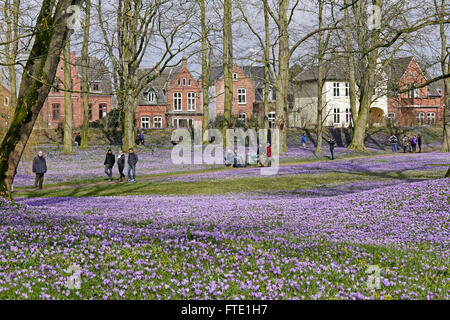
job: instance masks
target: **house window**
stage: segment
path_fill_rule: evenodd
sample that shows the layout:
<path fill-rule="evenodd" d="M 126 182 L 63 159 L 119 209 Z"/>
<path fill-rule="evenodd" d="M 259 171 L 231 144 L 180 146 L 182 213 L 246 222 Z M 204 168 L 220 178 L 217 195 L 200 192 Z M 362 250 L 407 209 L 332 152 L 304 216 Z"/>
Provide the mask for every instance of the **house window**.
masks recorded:
<path fill-rule="evenodd" d="M 268 115 L 268 122 L 269 128 L 273 128 L 274 127 L 275 117 L 275 112 L 269 112 Z"/>
<path fill-rule="evenodd" d="M 178 79 L 177 83 L 180 87 L 181 83 L 181 81 L 182 80 Z"/>
<path fill-rule="evenodd" d="M 334 108 L 334 122 L 335 124 L 339 124 L 340 122 L 340 109 L 338 108 Z"/>
<path fill-rule="evenodd" d="M 144 129 L 149 129 L 150 127 L 150 118 L 148 117 L 141 117 L 141 128 Z"/>
<path fill-rule="evenodd" d="M 420 98 L 420 89 L 416 88 L 415 90 L 414 88 L 414 98 Z"/>
<path fill-rule="evenodd" d="M 186 86 L 186 79 L 184 77 L 183 82 L 183 86 Z"/>
<path fill-rule="evenodd" d="M 153 117 L 153 127 L 156 128 L 162 128 L 162 117 L 156 116 L 158 117 Z"/>
<path fill-rule="evenodd" d="M 434 112 L 428 112 L 427 114 L 427 118 L 428 124 L 435 124 L 436 120 L 436 113 Z"/>
<path fill-rule="evenodd" d="M 189 92 L 187 98 L 188 111 L 195 111 L 196 107 L 196 105 L 195 96 L 196 96 L 194 92 Z"/>
<path fill-rule="evenodd" d="M 59 120 L 60 118 L 60 104 L 55 104 L 57 103 L 53 104 L 52 105 L 52 118 L 55 122 L 55 120 Z"/>
<path fill-rule="evenodd" d="M 390 123 L 394 123 L 395 122 L 396 114 L 394 113 L 388 113 L 388 120 Z"/>
<path fill-rule="evenodd" d="M 92 85 L 92 91 L 96 92 L 100 92 L 101 91 L 100 87 L 100 83 L 96 82 L 95 81 Z"/>
<path fill-rule="evenodd" d="M 346 124 L 349 124 L 352 120 L 351 108 L 346 108 L 346 119 L 345 117 Z"/>
<path fill-rule="evenodd" d="M 54 94 L 55 93 L 59 93 L 59 86 L 57 83 L 57 86 L 56 84 L 54 88 L 53 89 Z"/>
<path fill-rule="evenodd" d="M 188 82 L 188 86 L 191 86 L 191 79 L 189 79 Z"/>
<path fill-rule="evenodd" d="M 237 73 L 233 73 L 233 80 L 238 80 L 238 74 Z"/>
<path fill-rule="evenodd" d="M 144 95 L 145 96 L 147 101 L 151 103 L 155 103 L 156 101 L 156 95 L 154 91 L 148 91 L 150 92 L 145 92 Z"/>
<path fill-rule="evenodd" d="M 9 97 L 5 97 L 4 100 L 4 106 L 9 106 Z"/>
<path fill-rule="evenodd" d="M 180 92 L 175 92 L 173 95 L 174 100 L 173 104 L 174 108 L 174 111 L 181 111 L 182 109 L 182 93 Z"/>
<path fill-rule="evenodd" d="M 423 112 L 417 112 L 416 115 L 416 120 L 417 124 L 421 125 L 424 124 L 425 118 L 425 113 Z"/>
<path fill-rule="evenodd" d="M 345 84 L 345 96 L 348 97 L 349 97 L 349 84 L 347 81 Z"/>
<path fill-rule="evenodd" d="M 238 89 L 238 104 L 246 104 L 246 90 L 247 89 L 242 88 Z"/>
<path fill-rule="evenodd" d="M 191 128 L 193 125 L 193 119 L 186 119 L 174 118 L 173 121 L 173 127 L 178 128 Z"/>
<path fill-rule="evenodd" d="M 340 84 L 336 82 L 334 82 L 333 85 L 333 96 L 337 97 L 341 94 L 339 94 Z"/>
<path fill-rule="evenodd" d="M 99 104 L 99 119 L 101 119 L 106 116 L 107 111 L 107 107 L 106 104 Z"/>
<path fill-rule="evenodd" d="M 89 120 L 92 120 L 92 106 L 90 103 L 88 106 L 88 114 L 89 116 L 88 115 Z"/>
<path fill-rule="evenodd" d="M 244 123 L 245 124 L 246 124 L 247 116 L 247 114 L 245 113 L 239 113 L 238 118 L 238 120 Z"/>

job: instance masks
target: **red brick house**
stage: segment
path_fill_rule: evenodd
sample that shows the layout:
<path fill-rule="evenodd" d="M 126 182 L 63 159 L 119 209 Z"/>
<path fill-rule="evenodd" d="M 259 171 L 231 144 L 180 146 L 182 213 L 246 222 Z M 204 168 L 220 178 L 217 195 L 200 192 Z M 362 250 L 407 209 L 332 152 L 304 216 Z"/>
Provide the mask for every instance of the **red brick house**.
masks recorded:
<path fill-rule="evenodd" d="M 90 85 L 89 96 L 90 114 L 89 121 L 94 121 L 103 118 L 112 108 L 112 90 L 109 71 L 102 61 L 94 57 L 88 58 L 88 80 Z M 61 58 L 57 70 L 54 84 L 56 88 L 52 88 L 43 106 L 36 124 L 38 128 L 55 128 L 64 123 L 64 91 L 57 87 L 64 89 L 63 79 L 64 81 L 64 62 Z M 71 94 L 72 99 L 73 125 L 74 129 L 82 126 L 84 115 L 82 97 L 81 93 L 82 89 L 81 58 L 76 56 L 74 52 L 71 52 L 71 68 L 72 90 L 76 91 Z"/>
<path fill-rule="evenodd" d="M 258 66 L 241 66 L 234 65 L 232 70 L 233 84 L 233 97 L 232 114 L 236 116 L 243 121 L 247 121 L 254 114 L 259 117 L 263 116 L 263 108 L 262 108 L 264 93 L 264 67 Z M 211 68 L 210 106 L 209 104 L 210 116 L 210 121 L 214 121 L 216 117 L 224 114 L 224 79 L 223 66 Z M 270 109 L 269 118 L 274 118 L 275 112 L 275 106 L 273 102 L 275 101 L 275 93 L 272 89 L 268 96 L 271 103 Z"/>
<path fill-rule="evenodd" d="M 11 122 L 12 113 L 10 101 L 11 99 L 11 94 L 8 88 L 7 88 L 2 84 L 0 82 L 0 129 L 6 129 L 9 125 L 10 120 Z"/>
<path fill-rule="evenodd" d="M 184 127 L 199 127 L 202 123 L 203 115 L 201 97 L 201 83 L 194 78 L 188 68 L 187 63 L 187 59 L 183 58 L 180 66 L 168 69 L 161 73 L 159 77 L 150 83 L 148 87 L 139 94 L 139 104 L 135 115 L 138 129 L 162 128 L 171 127 L 175 128 Z M 146 68 L 140 71 L 145 72 Z"/>
<path fill-rule="evenodd" d="M 398 94 L 399 90 L 410 88 L 414 85 L 421 84 L 427 81 L 430 77 L 422 68 L 414 57 L 404 57 L 392 61 L 387 69 L 387 75 L 389 80 L 388 111 L 388 122 L 396 125 L 405 126 L 410 126 L 438 124 L 443 124 L 443 118 L 444 104 L 443 97 L 443 82 L 437 82 L 418 89 L 412 89 L 406 92 Z"/>

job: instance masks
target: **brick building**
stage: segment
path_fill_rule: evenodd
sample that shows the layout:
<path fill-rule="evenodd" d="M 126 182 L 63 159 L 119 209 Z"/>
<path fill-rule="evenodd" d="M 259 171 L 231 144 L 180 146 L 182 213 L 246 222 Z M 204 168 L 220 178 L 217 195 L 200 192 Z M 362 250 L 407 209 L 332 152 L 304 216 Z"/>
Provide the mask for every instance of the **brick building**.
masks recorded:
<path fill-rule="evenodd" d="M 197 127 L 201 126 L 203 117 L 201 94 L 201 82 L 196 80 L 192 75 L 188 68 L 187 59 L 183 58 L 180 66 L 167 69 L 161 72 L 160 76 L 150 83 L 145 90 L 143 90 L 139 96 L 139 104 L 135 115 L 138 128 L 143 129 L 174 127 L 172 128 L 187 127 Z M 140 72 L 145 72 L 147 69 L 141 69 Z"/>
<path fill-rule="evenodd" d="M 421 67 L 414 57 L 404 57 L 392 61 L 387 71 L 389 80 L 388 109 L 388 122 L 396 125 L 405 126 L 414 126 L 428 124 L 443 124 L 443 118 L 444 105 L 443 96 L 443 82 L 441 81 L 434 83 L 418 89 L 412 89 L 406 92 L 398 94 L 399 90 L 406 89 L 418 84 L 422 84 L 427 81 L 430 77 Z"/>
<path fill-rule="evenodd" d="M 89 104 L 90 108 L 89 117 L 89 121 L 95 121 L 104 117 L 112 108 L 112 90 L 109 70 L 102 61 L 94 57 L 88 58 L 88 79 L 90 87 L 89 92 Z M 64 62 L 61 58 L 56 73 L 54 85 L 56 88 L 52 88 L 47 98 L 39 115 L 36 126 L 40 128 L 57 128 L 59 124 L 63 124 L 64 118 L 64 90 L 57 89 L 59 88 L 64 89 Z M 70 56 L 71 62 L 71 68 L 72 90 L 76 91 L 71 94 L 72 100 L 73 122 L 73 127 L 76 128 L 82 126 L 84 115 L 82 97 L 82 87 L 81 58 L 76 56 L 72 51 Z"/>
<path fill-rule="evenodd" d="M 264 83 L 264 67 L 258 66 L 245 66 L 241 67 L 233 64 L 232 74 L 233 80 L 233 97 L 232 114 L 236 116 L 243 121 L 246 121 L 254 114 L 259 117 L 263 117 Z M 210 121 L 214 121 L 216 117 L 224 114 L 224 79 L 223 66 L 218 67 L 213 67 L 211 70 L 210 84 L 211 84 L 209 93 L 211 97 L 209 107 L 210 117 Z M 271 89 L 269 96 L 270 105 L 269 120 L 271 125 L 275 116 L 275 107 L 274 103 L 275 99 L 275 92 Z"/>
<path fill-rule="evenodd" d="M 9 122 L 12 116 L 12 112 L 10 103 L 11 97 L 10 91 L 2 84 L 0 84 L 0 128 L 3 129 L 7 128 L 9 126 Z"/>

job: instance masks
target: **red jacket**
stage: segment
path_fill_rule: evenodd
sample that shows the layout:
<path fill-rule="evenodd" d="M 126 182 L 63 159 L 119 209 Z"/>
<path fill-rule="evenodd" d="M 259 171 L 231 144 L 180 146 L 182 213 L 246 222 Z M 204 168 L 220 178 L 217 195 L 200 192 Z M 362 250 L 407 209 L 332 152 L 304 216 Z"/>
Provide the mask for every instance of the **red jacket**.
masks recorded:
<path fill-rule="evenodd" d="M 271 157 L 271 146 L 268 146 L 267 149 L 266 153 L 267 157 Z"/>

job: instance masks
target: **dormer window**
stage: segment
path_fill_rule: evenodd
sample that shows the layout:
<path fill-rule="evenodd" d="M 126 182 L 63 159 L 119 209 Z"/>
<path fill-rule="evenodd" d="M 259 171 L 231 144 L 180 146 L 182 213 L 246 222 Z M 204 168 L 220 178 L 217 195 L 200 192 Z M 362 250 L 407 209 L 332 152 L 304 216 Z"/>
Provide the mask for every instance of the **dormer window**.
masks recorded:
<path fill-rule="evenodd" d="M 95 92 L 101 92 L 101 86 L 99 82 L 94 82 L 92 85 L 92 91 Z"/>
<path fill-rule="evenodd" d="M 144 96 L 148 102 L 153 103 L 157 102 L 156 101 L 156 93 L 152 90 L 146 92 L 145 91 Z"/>
<path fill-rule="evenodd" d="M 233 73 L 233 80 L 236 80 L 234 81 L 238 80 L 238 74 L 237 73 Z"/>

